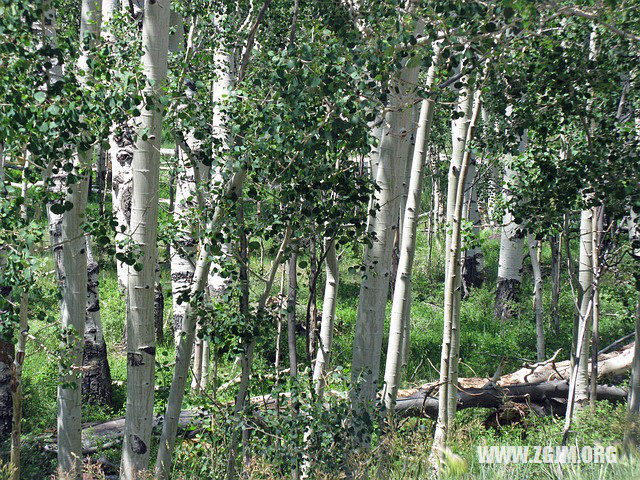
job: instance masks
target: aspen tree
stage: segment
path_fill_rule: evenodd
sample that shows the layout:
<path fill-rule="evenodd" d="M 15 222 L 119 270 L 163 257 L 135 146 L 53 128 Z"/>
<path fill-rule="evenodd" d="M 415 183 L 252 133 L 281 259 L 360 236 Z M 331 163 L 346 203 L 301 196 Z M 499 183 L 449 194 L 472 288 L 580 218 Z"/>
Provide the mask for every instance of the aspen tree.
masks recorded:
<path fill-rule="evenodd" d="M 480 90 L 475 95 L 469 87 L 465 78 L 465 84 L 460 93 L 460 113 L 463 115 L 452 122 L 452 156 L 449 174 L 449 189 L 454 189 L 454 197 L 448 190 L 447 199 L 447 224 L 450 225 L 457 210 L 458 189 L 460 187 L 463 205 L 459 208 L 464 209 L 464 187 L 471 163 L 472 155 L 468 147 L 473 137 L 475 127 L 478 121 L 481 104 Z M 456 260 L 451 254 L 452 250 L 451 246 L 452 238 L 449 234 L 446 261 L 445 265 L 452 261 L 456 263 L 454 271 L 455 278 L 454 299 L 451 328 L 451 347 L 449 353 L 449 372 L 448 405 L 447 410 L 449 427 L 455 422 L 455 414 L 457 407 L 457 391 L 459 360 L 460 336 L 460 311 L 462 279 L 461 274 L 461 252 L 457 251 L 459 256 Z M 461 169 L 464 162 L 466 163 L 465 181 L 459 184 L 459 174 L 456 170 L 456 165 Z M 450 274 L 448 267 L 445 273 Z M 462 222 L 462 216 L 458 221 Z M 461 250 L 461 244 L 457 248 Z"/>
<path fill-rule="evenodd" d="M 107 355 L 107 347 L 104 337 L 100 313 L 100 307 L 98 291 L 99 283 L 99 267 L 98 260 L 94 256 L 90 236 L 86 236 L 87 262 L 87 308 L 83 352 L 83 358 L 84 374 L 82 382 L 83 401 L 90 403 L 98 403 L 106 405 L 112 404 L 112 380 Z"/>
<path fill-rule="evenodd" d="M 144 52 L 142 60 L 147 82 L 144 92 L 149 109 L 145 107 L 137 121 L 138 129 L 132 167 L 133 175 L 131 215 L 131 238 L 141 253 L 135 265 L 129 268 L 128 283 L 129 310 L 127 317 L 127 396 L 121 470 L 120 476 L 122 480 L 134 480 L 148 468 L 153 412 L 155 356 L 155 339 L 153 310 L 157 248 L 159 162 L 163 115 L 159 100 L 167 73 L 170 8 L 170 0 L 146 0 L 143 16 L 142 41 Z"/>
<path fill-rule="evenodd" d="M 456 312 L 456 300 L 455 296 L 456 280 L 460 275 L 461 225 L 464 197 L 464 188 L 471 152 L 467 150 L 463 155 L 456 181 L 456 191 L 455 208 L 451 222 L 451 235 L 449 257 L 445 279 L 444 318 L 444 327 L 440 369 L 440 384 L 438 396 L 438 415 L 430 459 L 433 472 L 438 472 L 440 467 L 440 458 L 447 445 L 449 429 L 451 425 L 452 414 L 450 410 L 451 396 L 457 398 L 457 390 L 454 385 L 451 373 L 451 360 L 454 347 L 454 316 Z M 477 120 L 481 100 L 479 97 L 477 106 L 474 110 L 469 130 L 465 135 L 472 137 L 473 129 Z"/>
<path fill-rule="evenodd" d="M 339 281 L 339 267 L 334 240 L 327 238 L 325 242 L 326 255 L 325 256 L 325 288 L 323 300 L 323 306 L 317 354 L 314 366 L 313 378 L 315 391 L 319 399 L 322 399 L 326 382 L 325 377 L 331 357 L 331 352 L 333 340 L 333 333 L 337 301 Z"/>
<path fill-rule="evenodd" d="M 424 179 L 425 157 L 426 146 L 429 139 L 435 106 L 435 100 L 432 96 L 421 102 L 418 124 L 412 162 L 410 168 L 410 177 L 403 224 L 404 228 L 400 249 L 400 253 L 391 314 L 388 348 L 384 380 L 384 401 L 388 410 L 392 413 L 401 375 L 402 353 L 408 345 L 409 338 L 411 301 L 411 279 L 416 246 L 416 233 Z M 439 64 L 441 47 L 435 42 L 432 63 L 427 75 L 426 88 L 429 92 L 435 84 L 436 70 Z"/>
<path fill-rule="evenodd" d="M 68 357 L 68 365 L 61 365 L 62 381 L 58 388 L 58 470 L 62 478 L 80 478 L 82 474 L 81 413 L 82 403 L 80 369 L 82 362 L 82 340 L 84 336 L 87 299 L 87 256 L 85 239 L 80 227 L 85 212 L 88 192 L 88 178 L 93 151 L 79 149 L 72 165 L 78 180 L 72 185 L 65 185 L 68 177 L 60 169 L 52 178 L 56 192 L 65 195 L 65 201 L 73 206 L 62 213 L 54 204 L 49 209 L 49 222 L 56 272 L 61 290 L 61 320 L 63 349 Z M 100 29 L 100 2 L 96 0 L 83 0 L 81 6 L 80 38 L 82 42 L 78 64 L 80 82 L 85 84 L 89 71 L 89 55 L 85 46 L 88 36 L 98 37 Z M 45 10 L 45 28 L 55 29 L 53 10 Z M 51 7 L 45 2 L 44 9 Z"/>
<path fill-rule="evenodd" d="M 352 362 L 351 378 L 352 382 L 351 395 L 356 416 L 366 415 L 366 411 L 372 404 L 376 392 L 379 373 L 386 302 L 389 289 L 389 276 L 391 272 L 391 256 L 399 207 L 399 202 L 408 146 L 408 130 L 412 111 L 405 107 L 411 97 L 416 84 L 419 67 L 408 68 L 405 64 L 393 81 L 394 85 L 390 108 L 385 117 L 377 159 L 372 163 L 377 163 L 376 182 L 379 188 L 376 192 L 374 201 L 378 208 L 369 219 L 369 230 L 376 236 L 372 246 L 365 249 L 365 261 L 366 269 L 360 289 Z M 423 20 L 417 20 L 413 35 L 420 35 L 424 29 Z M 416 7 L 412 3 L 411 10 Z"/>
<path fill-rule="evenodd" d="M 496 292 L 494 312 L 497 318 L 505 321 L 510 319 L 514 314 L 515 303 L 518 299 L 522 278 L 522 266 L 524 255 L 523 235 L 521 231 L 521 226 L 515 222 L 514 215 L 510 210 L 506 210 L 503 216 L 501 231 L 500 249 L 498 271 L 498 280 Z M 507 203 L 513 196 L 512 189 L 517 181 L 516 173 L 507 166 L 505 170 L 503 188 L 503 195 Z M 520 139 L 519 151 L 524 153 L 527 143 L 527 137 L 526 132 Z"/>

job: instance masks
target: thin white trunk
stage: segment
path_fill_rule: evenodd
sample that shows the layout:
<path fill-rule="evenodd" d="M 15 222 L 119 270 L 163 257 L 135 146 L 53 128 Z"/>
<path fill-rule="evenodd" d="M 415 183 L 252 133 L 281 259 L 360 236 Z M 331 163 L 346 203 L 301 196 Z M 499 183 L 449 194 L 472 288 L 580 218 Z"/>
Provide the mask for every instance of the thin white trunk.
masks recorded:
<path fill-rule="evenodd" d="M 375 195 L 375 203 L 379 208 L 369 220 L 370 230 L 376 235 L 372 246 L 366 248 L 364 261 L 366 268 L 360 291 L 352 360 L 351 381 L 351 396 L 356 412 L 366 411 L 372 404 L 377 390 L 386 305 L 389 287 L 389 276 L 391 272 L 391 259 L 401 190 L 408 146 L 408 129 L 410 124 L 411 110 L 406 108 L 416 84 L 419 68 L 408 68 L 404 67 L 391 90 L 397 89 L 391 98 L 390 110 L 385 117 L 379 150 L 376 182 L 379 188 Z M 425 25 L 419 20 L 414 31 L 416 35 L 422 34 Z M 363 438 L 365 444 L 368 439 Z"/>
<path fill-rule="evenodd" d="M 325 257 L 326 277 L 325 289 L 323 301 L 322 316 L 317 355 L 314 367 L 313 379 L 317 396 L 320 401 L 322 399 L 326 382 L 325 376 L 330 362 L 333 337 L 333 328 L 337 303 L 339 280 L 339 268 L 338 259 L 336 254 L 335 243 L 332 239 L 325 239 L 325 248 L 327 252 Z"/>
<path fill-rule="evenodd" d="M 193 347 L 196 323 L 193 306 L 189 303 L 185 312 L 180 340 L 176 348 L 176 363 L 168 399 L 155 467 L 155 475 L 160 480 L 169 478 L 172 456 L 175 445 L 178 424 Z M 190 297 L 192 298 L 203 293 L 206 287 L 211 265 L 211 259 L 207 249 L 203 246 L 200 250 L 197 261 Z M 246 171 L 242 170 L 233 176 L 225 192 L 225 196 L 229 196 L 240 190 L 246 177 Z M 214 226 L 218 225 L 223 213 L 219 205 L 215 210 L 212 218 L 207 226 L 207 230 L 211 230 Z M 290 232 L 288 231 L 286 237 L 286 244 L 276 257 L 279 263 L 289 239 Z M 266 302 L 266 297 L 260 303 L 263 309 Z"/>
<path fill-rule="evenodd" d="M 591 408 L 595 408 L 596 395 L 597 391 L 598 367 L 597 359 L 599 347 L 599 328 L 600 306 L 600 300 L 599 289 L 595 281 L 593 287 L 593 289 L 592 337 L 592 366 L 590 376 L 590 391 L 589 395 Z M 600 263 L 599 259 L 600 251 L 600 244 L 603 228 L 604 206 L 597 206 L 592 209 L 593 213 L 592 228 L 592 265 L 594 274 L 594 278 L 600 268 Z"/>
<path fill-rule="evenodd" d="M 560 292 L 561 270 L 562 255 L 561 250 L 561 235 L 554 235 L 550 238 L 551 258 L 551 286 L 552 290 L 551 297 L 551 314 L 554 332 L 557 336 L 559 333 L 559 300 Z"/>
<path fill-rule="evenodd" d="M 456 180 L 456 191 L 455 208 L 451 222 L 451 249 L 448 253 L 449 258 L 445 280 L 444 313 L 444 326 L 440 370 L 439 404 L 438 415 L 430 459 L 430 463 L 435 472 L 439 470 L 441 456 L 447 444 L 449 430 L 451 425 L 450 398 L 457 395 L 451 374 L 451 359 L 454 348 L 455 324 L 455 314 L 460 304 L 456 302 L 456 288 L 459 288 L 461 237 L 461 224 L 464 199 L 464 186 L 471 152 L 467 151 L 463 156 Z M 478 110 L 474 109 L 474 113 L 469 130 L 470 137 L 477 118 Z"/>
<path fill-rule="evenodd" d="M 454 199 L 454 216 L 459 208 L 463 213 L 465 204 L 464 199 L 465 192 L 464 187 L 472 160 L 472 154 L 468 146 L 473 137 L 480 114 L 482 104 L 480 90 L 473 95 L 473 102 L 468 99 L 469 104 L 466 111 L 462 109 L 465 101 L 461 101 L 461 110 L 466 115 L 456 121 L 453 126 L 452 141 L 454 146 L 452 150 L 452 165 L 454 162 L 454 156 L 458 155 L 457 149 L 462 149 L 462 162 L 465 166 L 464 182 L 460 183 L 456 177 L 456 195 Z M 449 429 L 454 424 L 457 407 L 457 390 L 459 366 L 460 332 L 460 311 L 462 280 L 461 249 L 463 245 L 458 245 L 457 258 L 451 256 L 451 244 L 449 243 L 447 262 L 456 261 L 454 272 L 455 278 L 454 301 L 451 328 L 451 344 L 449 364 L 449 381 L 447 414 Z M 467 90 L 468 97 L 472 97 L 472 90 Z M 459 196 L 463 205 L 457 206 Z M 464 216 L 462 212 L 458 221 L 461 222 Z M 450 205 L 446 205 L 449 213 Z M 451 272 L 448 269 L 445 273 Z"/>
<path fill-rule="evenodd" d="M 159 167 L 163 111 L 158 107 L 153 110 L 144 109 L 137 120 L 138 132 L 132 165 L 133 175 L 133 189 L 131 211 L 131 238 L 141 251 L 141 256 L 134 267 L 129 267 L 128 282 L 129 312 L 127 318 L 127 393 L 125 427 L 120 478 L 124 480 L 133 480 L 148 468 L 153 414 L 155 351 L 155 340 L 153 308 L 157 251 L 158 194 L 159 186 Z M 143 66 L 147 79 L 153 82 L 145 87 L 145 94 L 156 101 L 165 82 L 167 67 L 170 9 L 170 0 L 146 0 L 142 30 Z"/>
<path fill-rule="evenodd" d="M 85 239 L 80 227 L 86 208 L 88 183 L 92 151 L 79 151 L 73 163 L 79 181 L 73 185 L 66 185 L 66 174 L 60 172 L 53 177 L 55 188 L 59 193 L 67 192 L 65 200 L 70 202 L 74 206 L 60 215 L 49 210 L 49 222 L 55 262 L 55 268 L 62 294 L 61 301 L 62 348 L 69 360 L 69 366 L 61 367 L 61 383 L 58 388 L 58 470 L 61 478 L 81 478 L 82 472 L 81 419 L 81 409 L 82 405 L 80 368 L 82 364 L 83 343 L 87 300 L 87 260 Z M 80 35 L 81 47 L 81 54 L 78 61 L 79 79 L 84 84 L 88 76 L 88 52 L 84 47 L 84 38 L 91 33 L 95 38 L 99 33 L 101 16 L 100 11 L 100 3 L 96 0 L 83 0 L 81 7 Z"/>
<path fill-rule="evenodd" d="M 582 293 L 579 314 L 580 330 L 584 331 L 584 337 L 582 341 L 582 347 L 578 356 L 578 370 L 575 389 L 575 405 L 578 410 L 588 405 L 589 393 L 589 351 L 590 337 L 593 308 L 593 283 L 594 279 L 593 264 L 593 209 L 586 209 L 581 212 L 579 248 L 579 267 L 578 282 Z"/>
<path fill-rule="evenodd" d="M 545 358 L 545 347 L 544 328 L 542 279 L 540 260 L 540 243 L 530 234 L 528 237 L 528 245 L 533 273 L 533 281 L 534 285 L 533 292 L 533 306 L 536 328 L 536 343 L 537 361 L 543 361 Z"/>
<path fill-rule="evenodd" d="M 196 196 L 196 189 L 200 187 L 195 180 L 196 174 L 189 158 L 184 153 L 183 149 L 179 149 L 179 166 L 176 178 L 175 200 L 173 215 L 177 233 L 176 240 L 172 248 L 170 263 L 172 290 L 174 342 L 178 343 L 185 310 L 189 301 L 188 297 L 195 269 L 195 261 L 197 242 L 194 235 L 194 225 L 189 221 L 195 208 Z M 195 145 L 188 145 L 194 152 Z"/>
<path fill-rule="evenodd" d="M 210 368 L 210 354 L 211 356 L 210 347 L 210 342 L 207 340 L 203 340 L 202 355 L 201 371 L 200 386 L 201 391 L 205 392 L 209 386 Z"/>
<path fill-rule="evenodd" d="M 412 161 L 410 168 L 408 191 L 404 213 L 403 230 L 401 238 L 400 252 L 392 306 L 387 354 L 384 379 L 384 401 L 389 413 L 393 411 L 400 380 L 403 361 L 403 353 L 409 342 L 412 272 L 416 246 L 416 233 L 424 180 L 425 156 L 426 145 L 429 140 L 432 121 L 435 108 L 435 102 L 433 98 L 422 100 L 421 104 Z M 426 89 L 430 90 L 435 82 L 436 69 L 440 58 L 440 45 L 435 43 L 433 60 L 427 76 Z"/>
<path fill-rule="evenodd" d="M 112 176 L 112 215 L 117 224 L 115 232 L 116 252 L 125 252 L 124 244 L 129 239 L 132 193 L 132 171 L 131 167 L 134 151 L 134 137 L 135 133 L 131 122 L 128 122 L 110 136 L 110 142 L 109 155 L 111 160 Z M 121 292 L 126 292 L 128 266 L 123 262 L 116 259 L 116 267 L 118 286 Z"/>

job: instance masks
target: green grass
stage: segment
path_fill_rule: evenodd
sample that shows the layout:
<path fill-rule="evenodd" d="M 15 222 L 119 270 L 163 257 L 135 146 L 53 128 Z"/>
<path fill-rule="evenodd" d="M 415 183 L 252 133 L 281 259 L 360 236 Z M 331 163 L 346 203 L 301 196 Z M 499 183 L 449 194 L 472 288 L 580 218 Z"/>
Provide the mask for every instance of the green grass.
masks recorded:
<path fill-rule="evenodd" d="M 486 230 L 479 235 L 485 259 L 485 284 L 461 304 L 461 376 L 491 376 L 502 359 L 506 359 L 505 371 L 516 370 L 526 360 L 535 360 L 535 323 L 532 309 L 530 265 L 526 259 L 518 316 L 506 325 L 492 317 L 500 239 Z M 40 276 L 31 296 L 30 330 L 39 342 L 29 342 L 25 367 L 24 437 L 25 445 L 23 478 L 43 478 L 52 472 L 56 458 L 43 452 L 39 435 L 55 430 L 56 420 L 57 359 L 49 353 L 57 349 L 59 307 L 54 274 Z M 477 479 L 502 478 L 560 479 L 633 478 L 640 470 L 638 462 L 632 461 L 609 467 L 606 472 L 591 467 L 578 469 L 567 467 L 558 472 L 548 465 L 480 466 L 475 459 L 475 447 L 486 443 L 536 445 L 559 444 L 560 424 L 558 420 L 529 418 L 522 424 L 496 432 L 481 425 L 488 412 L 476 410 L 459 412 L 460 427 L 453 443 L 454 452 L 464 459 L 467 466 L 461 478 Z M 404 385 L 408 386 L 437 378 L 442 330 L 443 269 L 443 239 L 433 239 L 431 255 L 425 234 L 419 234 L 413 277 L 411 354 Z M 346 250 L 341 259 L 341 275 L 335 325 L 333 367 L 340 367 L 333 388 L 345 388 L 349 374 L 361 276 L 348 268 L 359 263 L 360 257 Z M 104 255 L 101 259 L 100 288 L 101 316 L 107 342 L 112 376 L 115 381 L 126 382 L 126 360 L 122 343 L 126 304 L 118 288 L 114 267 Z M 194 440 L 185 440 L 179 443 L 176 472 L 187 478 L 216 478 L 207 473 L 223 468 L 222 453 L 226 444 L 227 418 L 223 410 L 213 418 L 215 425 Z M 389 478 L 424 478 L 433 426 L 431 420 L 410 420 L 392 437 Z M 601 316 L 600 341 L 603 346 L 633 330 L 634 289 L 622 266 L 617 276 L 606 274 L 601 287 Z M 575 306 L 564 270 L 560 300 L 560 332 L 552 333 L 549 315 L 551 297 L 549 249 L 546 244 L 543 249 L 544 301 L 547 356 L 562 348 L 559 358 L 568 358 Z M 624 421 L 624 407 L 600 404 L 598 412 L 581 419 L 575 442 L 620 443 Z M 171 379 L 174 355 L 171 331 L 166 331 L 166 343 L 158 348 L 156 411 L 162 412 Z M 263 336 L 256 351 L 254 370 L 256 378 L 273 373 L 276 327 L 275 320 L 263 325 Z M 85 421 L 101 421 L 124 413 L 125 385 L 115 386 L 115 404 L 113 408 L 84 408 Z M 165 294 L 165 326 L 170 324 L 172 302 L 166 248 L 161 245 L 161 278 Z M 281 478 L 268 472 L 282 472 L 269 463 L 276 457 L 256 455 L 256 478 Z M 308 297 L 308 272 L 299 271 L 298 317 L 304 319 Z M 221 355 L 219 366 L 219 384 L 239 374 L 232 367 L 234 354 Z M 212 406 L 209 397 L 188 394 L 184 406 Z M 268 393 L 273 389 L 273 380 L 254 381 L 251 394 Z M 324 419 L 328 433 L 341 429 L 340 422 L 333 417 Z M 318 280 L 318 308 L 322 308 L 324 278 L 321 274 Z M 54 268 L 48 255 L 42 257 L 42 272 L 50 272 Z M 281 368 L 288 365 L 285 325 Z M 257 254 L 251 258 L 251 270 L 260 272 L 261 266 Z M 298 355 L 304 365 L 304 339 L 299 337 Z M 167 212 L 161 214 L 161 228 L 171 228 Z M 360 459 L 374 471 L 378 466 L 375 458 Z M 219 401 L 233 399 L 233 388 L 220 394 Z M 267 269 L 275 246 L 266 244 Z M 118 464 L 118 449 L 108 452 L 108 458 Z M 265 440 L 259 433 L 253 436 L 257 449 Z M 253 300 L 261 294 L 260 286 L 250 291 Z M 278 293 L 278 280 L 270 293 Z M 387 341 L 383 340 L 383 366 Z"/>

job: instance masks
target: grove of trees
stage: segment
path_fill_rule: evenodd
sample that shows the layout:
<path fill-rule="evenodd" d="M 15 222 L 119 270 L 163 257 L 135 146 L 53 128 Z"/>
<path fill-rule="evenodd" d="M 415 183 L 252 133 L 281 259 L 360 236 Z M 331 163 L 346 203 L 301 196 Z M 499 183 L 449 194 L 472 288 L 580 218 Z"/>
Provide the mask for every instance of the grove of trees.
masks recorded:
<path fill-rule="evenodd" d="M 640 203 L 640 3 L 635 0 L 377 0 L 33 0 L 0 0 L 0 465 L 8 478 L 118 478 L 122 480 L 200 478 L 401 478 L 487 478 L 593 478 L 548 470 L 487 471 L 467 454 L 472 446 L 513 441 L 536 444 L 620 443 L 619 470 L 582 472 L 595 478 L 629 478 L 640 473 Z"/>

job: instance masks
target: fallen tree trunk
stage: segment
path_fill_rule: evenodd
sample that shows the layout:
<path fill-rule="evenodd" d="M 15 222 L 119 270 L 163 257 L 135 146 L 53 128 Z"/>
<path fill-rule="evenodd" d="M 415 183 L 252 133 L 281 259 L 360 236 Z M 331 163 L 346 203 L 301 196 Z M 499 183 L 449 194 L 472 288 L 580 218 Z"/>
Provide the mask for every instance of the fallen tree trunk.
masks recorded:
<path fill-rule="evenodd" d="M 479 377 L 459 379 L 457 409 L 475 408 L 504 409 L 515 404 L 521 404 L 541 415 L 564 414 L 568 392 L 569 361 L 555 362 L 558 351 L 550 360 L 528 365 L 512 373 L 501 376 L 497 381 Z M 395 410 L 397 415 L 404 417 L 418 416 L 436 418 L 438 407 L 438 382 L 432 382 L 413 388 L 399 391 Z M 104 423 L 84 425 L 82 433 L 83 454 L 92 454 L 118 445 L 122 438 L 124 430 L 124 416 Z M 629 371 L 633 354 L 634 342 L 616 351 L 598 355 L 598 378 L 603 381 L 623 374 Z M 599 385 L 597 389 L 597 399 L 624 402 L 627 398 L 627 391 L 619 387 L 607 385 Z M 179 426 L 181 430 L 202 424 L 207 415 L 205 411 L 185 410 L 180 413 Z M 256 420 L 261 421 L 259 411 L 275 408 L 276 397 L 271 395 L 251 397 L 251 403 L 257 411 Z M 45 450 L 56 451 L 56 438 L 46 438 Z M 279 398 L 281 407 L 286 405 L 288 394 L 284 393 Z M 153 421 L 154 429 L 161 424 L 162 416 L 156 416 Z M 331 391 L 330 395 L 345 396 L 345 392 Z"/>
<path fill-rule="evenodd" d="M 546 382 L 515 384 L 504 386 L 499 386 L 492 382 L 480 388 L 460 388 L 458 392 L 457 409 L 476 408 L 486 408 L 499 409 L 514 403 L 526 404 L 539 414 L 561 413 L 563 410 L 562 406 L 568 395 L 568 382 L 564 380 L 552 380 Z M 438 396 L 431 396 L 431 391 L 427 389 L 421 389 L 414 393 L 397 399 L 396 411 L 399 416 L 422 416 L 437 418 L 438 408 Z M 627 391 L 621 388 L 613 386 L 598 386 L 597 393 L 597 400 L 626 401 Z"/>

